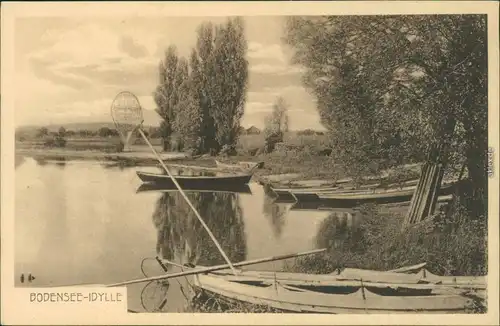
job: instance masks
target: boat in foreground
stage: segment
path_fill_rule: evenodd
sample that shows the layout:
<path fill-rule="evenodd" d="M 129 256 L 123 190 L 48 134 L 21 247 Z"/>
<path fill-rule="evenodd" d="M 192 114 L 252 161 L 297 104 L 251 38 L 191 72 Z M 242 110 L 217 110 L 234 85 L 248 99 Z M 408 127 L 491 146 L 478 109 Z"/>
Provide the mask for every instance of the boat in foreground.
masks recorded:
<path fill-rule="evenodd" d="M 270 307 L 277 310 L 289 312 L 330 313 L 334 314 L 349 313 L 434 313 L 455 313 L 464 312 L 472 300 L 471 293 L 481 298 L 486 290 L 486 277 L 448 277 L 435 275 L 422 268 L 416 274 L 406 270 L 384 272 L 355 269 L 346 269 L 338 274 L 324 274 L 320 275 L 293 273 L 249 271 L 243 271 L 236 276 L 228 271 L 222 271 L 197 275 L 195 279 L 195 288 L 199 288 L 199 295 L 217 296 L 229 302 L 241 302 Z"/>
<path fill-rule="evenodd" d="M 200 176 L 178 175 L 180 176 L 174 175 L 175 179 L 181 187 L 206 187 L 210 185 L 216 185 L 220 186 L 223 185 L 227 186 L 234 185 L 241 185 L 248 184 L 252 178 L 252 174 L 227 175 L 206 176 L 202 175 Z M 143 172 L 137 171 L 136 173 L 141 180 L 146 183 L 151 183 L 160 184 L 165 186 L 170 185 L 175 185 L 170 176 L 166 174 L 162 174 Z"/>

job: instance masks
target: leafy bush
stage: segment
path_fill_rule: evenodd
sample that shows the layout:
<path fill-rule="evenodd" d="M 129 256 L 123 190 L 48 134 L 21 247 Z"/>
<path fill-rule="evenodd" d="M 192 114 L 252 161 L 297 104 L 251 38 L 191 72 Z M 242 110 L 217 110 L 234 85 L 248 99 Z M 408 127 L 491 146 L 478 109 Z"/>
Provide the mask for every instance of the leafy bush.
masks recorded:
<path fill-rule="evenodd" d="M 313 130 L 309 129 L 305 129 L 305 130 L 298 131 L 297 134 L 300 135 L 314 135 L 317 133 Z"/>
<path fill-rule="evenodd" d="M 47 137 L 44 142 L 44 146 L 47 147 L 52 147 L 63 148 L 65 147 L 67 142 L 65 138 L 60 136 L 55 136 L 53 137 Z"/>

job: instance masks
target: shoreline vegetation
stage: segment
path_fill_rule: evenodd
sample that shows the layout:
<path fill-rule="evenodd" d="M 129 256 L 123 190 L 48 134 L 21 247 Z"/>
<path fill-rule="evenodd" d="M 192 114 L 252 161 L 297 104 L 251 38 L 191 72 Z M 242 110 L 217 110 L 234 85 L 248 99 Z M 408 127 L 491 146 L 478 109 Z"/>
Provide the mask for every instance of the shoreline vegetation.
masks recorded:
<path fill-rule="evenodd" d="M 189 153 L 179 152 L 163 152 L 161 139 L 152 139 L 152 144 L 160 155 L 163 161 L 167 164 L 192 166 L 194 168 L 216 168 L 215 160 L 222 161 L 230 164 L 242 161 L 255 162 L 264 162 L 263 167 L 254 171 L 255 181 L 267 185 L 287 185 L 316 186 L 333 182 L 344 178 L 345 174 L 341 172 L 341 167 L 333 168 L 334 163 L 330 156 L 331 150 L 324 144 L 324 135 L 303 135 L 299 132 L 287 132 L 283 142 L 278 143 L 274 151 L 270 153 L 264 153 L 265 140 L 262 135 L 247 135 L 241 136 L 234 155 L 212 155 L 193 156 Z M 68 161 L 77 160 L 89 160 L 115 163 L 124 166 L 159 166 L 158 161 L 147 146 L 138 140 L 130 152 L 120 152 L 115 148 L 120 138 L 93 137 L 91 138 L 68 138 L 64 147 L 56 147 L 34 139 L 16 141 L 16 157 L 30 157 L 40 160 Z M 378 176 L 385 178 L 391 183 L 419 178 L 420 163 L 413 163 L 386 171 L 382 171 Z"/>

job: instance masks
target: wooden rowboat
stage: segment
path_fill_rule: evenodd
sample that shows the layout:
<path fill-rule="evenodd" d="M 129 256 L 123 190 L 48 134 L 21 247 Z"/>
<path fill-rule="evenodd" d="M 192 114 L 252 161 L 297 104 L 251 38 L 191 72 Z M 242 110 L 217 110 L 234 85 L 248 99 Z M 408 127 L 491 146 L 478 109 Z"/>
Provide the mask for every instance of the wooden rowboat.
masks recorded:
<path fill-rule="evenodd" d="M 414 312 L 431 313 L 452 313 L 463 312 L 472 300 L 465 295 L 470 291 L 475 291 L 473 284 L 455 287 L 451 284 L 438 284 L 426 281 L 420 275 L 392 272 L 365 271 L 360 273 L 367 278 L 360 279 L 358 275 L 317 275 L 290 273 L 266 272 L 250 272 L 244 271 L 236 276 L 228 272 L 219 272 L 195 276 L 195 287 L 210 295 L 216 295 L 231 302 L 235 301 L 267 306 L 281 311 L 294 312 L 325 313 L 339 314 L 344 313 L 410 313 Z M 479 284 L 475 288 L 483 286 Z"/>
<path fill-rule="evenodd" d="M 196 275 L 195 280 L 195 286 L 207 292 L 230 300 L 266 306 L 283 311 L 292 312 L 325 313 L 337 314 L 348 313 L 374 314 L 385 313 L 451 313 L 464 312 L 472 300 L 458 291 L 433 291 L 434 285 L 420 284 L 401 284 L 397 285 L 369 283 L 359 281 L 343 282 L 327 285 L 311 285 L 307 286 L 272 280 L 268 280 L 256 282 L 248 279 L 235 279 L 229 280 L 214 274 L 207 275 Z"/>
<path fill-rule="evenodd" d="M 383 186 L 380 183 L 363 185 L 357 188 L 353 186 L 348 187 L 340 186 L 321 187 L 307 188 L 275 188 L 271 187 L 272 191 L 278 196 L 284 196 L 293 195 L 304 196 L 320 194 L 329 193 L 357 193 L 361 191 L 374 191 L 378 189 L 383 190 L 390 190 L 392 189 L 397 190 L 406 187 L 417 186 L 419 179 L 404 182 L 400 184 L 390 184 Z"/>
<path fill-rule="evenodd" d="M 379 190 L 365 190 L 353 192 L 339 192 L 303 193 L 296 193 L 292 195 L 296 201 L 319 201 L 323 203 L 327 203 L 336 207 L 351 207 L 366 203 L 387 204 L 407 202 L 411 200 L 415 191 L 416 187 L 408 187 L 401 189 Z M 453 194 L 455 184 L 446 184 L 441 187 L 439 194 L 441 196 L 448 196 Z"/>
<path fill-rule="evenodd" d="M 322 193 L 317 195 L 318 199 L 323 200 L 346 202 L 354 202 L 358 203 L 363 202 L 390 203 L 410 201 L 417 187 L 408 187 L 401 189 L 395 189 L 379 191 L 374 191 L 372 190 L 348 193 Z M 448 195 L 453 193 L 454 184 L 449 184 L 441 186 L 439 193 L 441 195 Z"/>
<path fill-rule="evenodd" d="M 340 272 L 335 272 L 328 274 L 312 274 L 265 271 L 242 271 L 236 276 L 229 271 L 216 271 L 211 274 L 229 281 L 234 281 L 250 283 L 254 282 L 265 282 L 274 280 L 285 284 L 304 287 L 309 286 L 357 286 L 362 281 L 365 286 L 380 287 L 390 287 L 405 288 L 419 290 L 430 290 L 459 289 L 472 290 L 470 289 L 482 290 L 486 289 L 486 276 L 442 276 L 436 275 L 427 270 L 424 263 L 391 271 L 380 271 L 352 268 L 346 268 Z"/>
<path fill-rule="evenodd" d="M 219 185 L 217 186 L 226 185 L 226 186 L 233 185 L 241 185 L 248 184 L 252 177 L 252 173 L 248 174 L 211 176 L 192 176 L 186 175 L 174 176 L 176 180 L 181 187 L 206 187 L 209 185 Z M 136 173 L 141 180 L 146 183 L 151 183 L 160 184 L 165 186 L 170 185 L 175 185 L 169 175 L 144 172 L 137 171 Z"/>

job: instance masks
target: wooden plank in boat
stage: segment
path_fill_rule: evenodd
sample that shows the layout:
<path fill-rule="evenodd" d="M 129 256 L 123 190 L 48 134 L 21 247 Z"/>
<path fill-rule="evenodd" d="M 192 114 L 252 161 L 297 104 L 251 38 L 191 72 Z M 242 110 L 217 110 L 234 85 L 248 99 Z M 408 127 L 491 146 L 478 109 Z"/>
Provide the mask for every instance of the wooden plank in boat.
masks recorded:
<path fill-rule="evenodd" d="M 486 284 L 485 277 L 457 277 L 439 276 L 421 271 L 415 274 L 411 274 L 368 270 L 350 268 L 346 268 L 339 274 L 316 274 L 296 273 L 261 271 L 242 271 L 239 277 L 251 277 L 262 280 L 271 280 L 275 279 L 286 282 L 293 281 L 314 284 L 326 284 L 334 282 L 343 281 L 362 280 L 366 282 L 394 284 L 404 284 L 433 283 L 440 282 L 444 285 L 461 285 L 468 286 L 477 285 L 478 288 L 485 288 Z M 232 276 L 233 274 L 228 271 L 218 271 L 213 273 L 222 276 Z"/>
<path fill-rule="evenodd" d="M 410 266 L 406 266 L 399 268 L 391 270 L 389 270 L 389 272 L 404 273 L 412 272 L 413 274 L 416 270 L 417 272 L 419 271 L 427 265 L 427 263 L 425 262 L 423 263 L 422 263 Z"/>
<path fill-rule="evenodd" d="M 237 282 L 247 284 L 258 284 L 262 285 L 271 284 L 276 281 L 290 286 L 331 289 L 345 287 L 352 288 L 356 288 L 361 286 L 377 288 L 381 290 L 403 291 L 405 292 L 413 290 L 418 291 L 440 293 L 448 293 L 455 290 L 456 294 L 475 289 L 480 290 L 486 289 L 484 285 L 476 284 L 465 285 L 463 284 L 438 284 L 425 282 L 421 279 L 422 282 L 401 283 L 385 282 L 373 282 L 364 280 L 344 279 L 336 279 L 334 276 L 329 279 L 304 280 L 300 279 L 287 279 L 281 278 L 276 274 L 276 278 L 252 276 L 245 276 L 230 274 L 221 275 L 218 273 L 212 273 L 216 276 L 229 282 Z"/>

